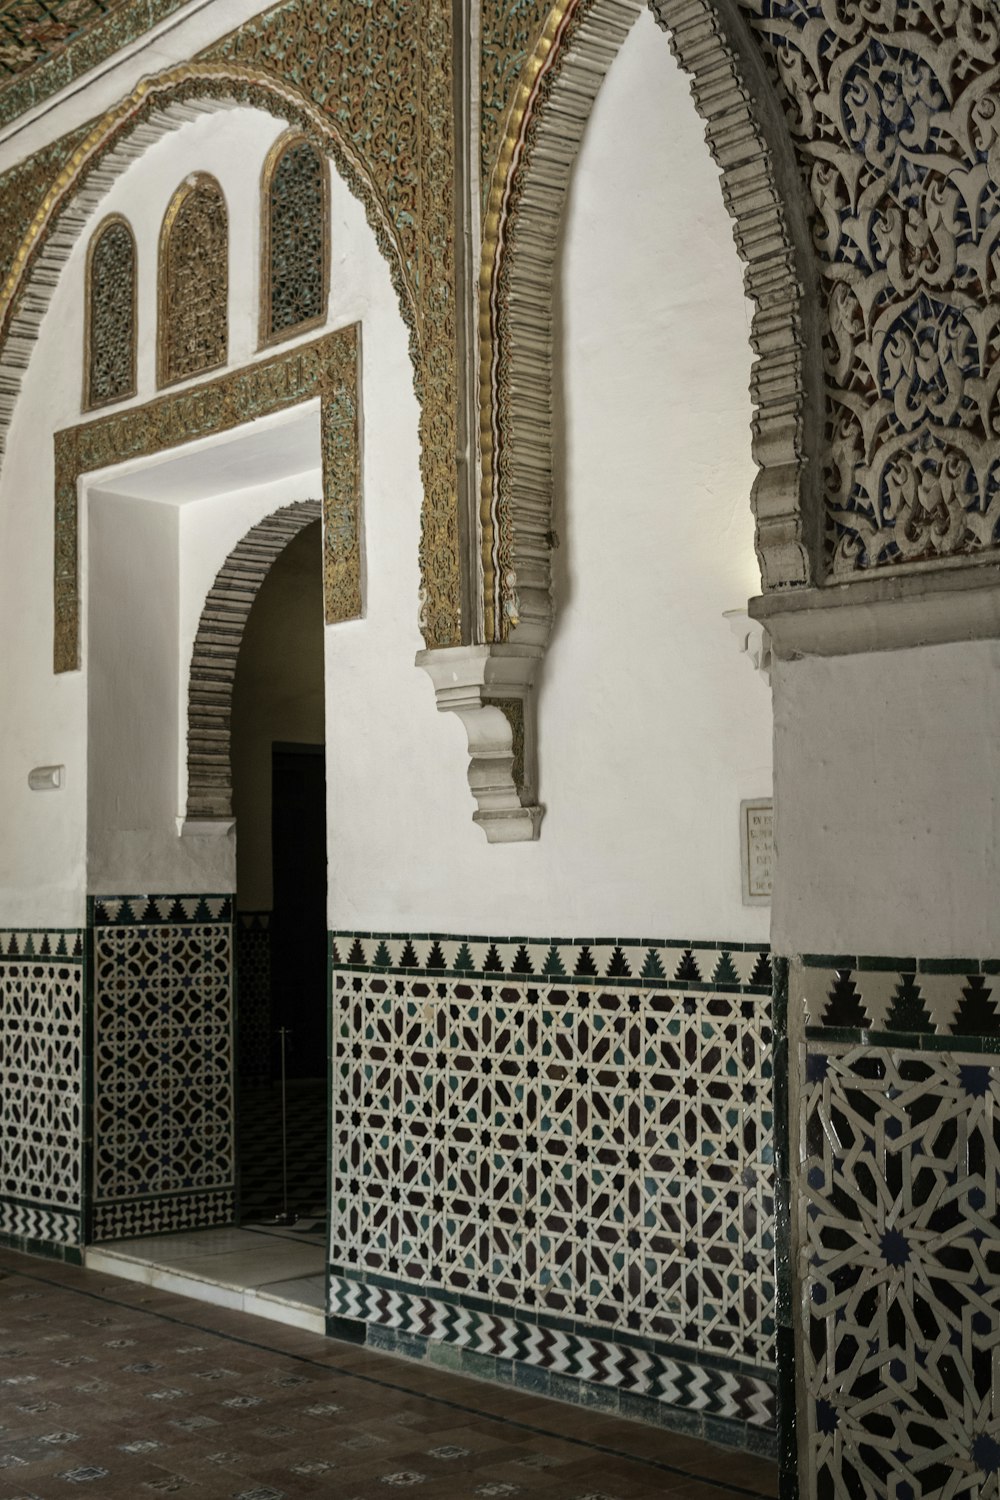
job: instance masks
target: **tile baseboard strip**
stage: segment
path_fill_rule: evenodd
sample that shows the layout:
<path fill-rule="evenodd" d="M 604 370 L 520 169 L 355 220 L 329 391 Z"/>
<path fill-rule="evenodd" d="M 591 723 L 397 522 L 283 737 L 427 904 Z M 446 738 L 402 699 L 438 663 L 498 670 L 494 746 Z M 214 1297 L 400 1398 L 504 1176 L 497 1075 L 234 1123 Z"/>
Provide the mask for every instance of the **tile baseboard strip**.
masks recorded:
<path fill-rule="evenodd" d="M 499 1315 L 481 1315 L 438 1298 L 397 1293 L 331 1275 L 327 1327 L 329 1336 L 456 1369 L 483 1378 L 599 1409 L 770 1456 L 776 1452 L 774 1379 L 716 1369 L 709 1364 L 672 1360 L 599 1339 L 559 1333 Z"/>

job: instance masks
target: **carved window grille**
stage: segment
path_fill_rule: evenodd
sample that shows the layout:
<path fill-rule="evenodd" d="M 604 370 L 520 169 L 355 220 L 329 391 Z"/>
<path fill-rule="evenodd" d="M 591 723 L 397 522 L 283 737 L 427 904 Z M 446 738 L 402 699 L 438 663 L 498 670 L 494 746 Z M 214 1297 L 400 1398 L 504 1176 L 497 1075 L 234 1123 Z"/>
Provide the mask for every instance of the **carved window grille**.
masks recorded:
<path fill-rule="evenodd" d="M 158 328 L 158 384 L 166 385 L 226 364 L 228 324 L 228 214 L 222 190 L 213 177 L 198 173 L 187 180 L 173 197 L 162 227 L 160 245 Z"/>
<path fill-rule="evenodd" d="M 263 174 L 262 213 L 261 341 L 263 345 L 325 322 L 328 287 L 328 168 L 322 153 L 300 135 L 280 139 L 267 160 Z"/>
<path fill-rule="evenodd" d="M 116 216 L 105 221 L 90 241 L 87 266 L 84 407 L 88 409 L 105 405 L 135 394 L 136 388 L 136 246 L 131 228 L 124 218 Z"/>

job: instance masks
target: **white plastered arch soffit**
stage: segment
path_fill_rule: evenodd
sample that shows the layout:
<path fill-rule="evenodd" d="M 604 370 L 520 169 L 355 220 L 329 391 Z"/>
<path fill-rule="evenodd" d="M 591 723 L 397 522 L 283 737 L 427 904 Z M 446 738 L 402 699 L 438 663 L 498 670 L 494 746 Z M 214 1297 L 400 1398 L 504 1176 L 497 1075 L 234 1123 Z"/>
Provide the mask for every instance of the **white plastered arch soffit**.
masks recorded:
<path fill-rule="evenodd" d="M 209 590 L 194 640 L 188 685 L 186 833 L 197 832 L 232 817 L 231 712 L 238 657 L 250 610 L 271 567 L 294 537 L 309 525 L 322 519 L 322 503 L 317 500 L 304 500 L 281 507 L 253 526 L 231 551 Z"/>
<path fill-rule="evenodd" d="M 470 783 L 480 809 L 475 816 L 492 842 L 537 838 L 543 809 L 536 805 L 536 679 L 555 615 L 551 576 L 553 467 L 552 395 L 553 367 L 552 294 L 560 229 L 573 165 L 599 88 L 643 4 L 641 0 L 569 0 L 555 5 L 534 53 L 524 65 L 487 198 L 479 286 L 482 559 L 485 645 L 423 653 L 417 658 L 433 678 L 440 708 L 459 712 L 470 740 Z M 650 0 L 649 6 L 690 83 L 730 216 L 753 308 L 752 451 L 759 470 L 750 500 L 756 523 L 756 548 L 765 590 L 810 584 L 818 579 L 820 531 L 816 454 L 820 444 L 822 375 L 815 270 L 802 188 L 784 115 L 750 31 L 733 0 Z"/>

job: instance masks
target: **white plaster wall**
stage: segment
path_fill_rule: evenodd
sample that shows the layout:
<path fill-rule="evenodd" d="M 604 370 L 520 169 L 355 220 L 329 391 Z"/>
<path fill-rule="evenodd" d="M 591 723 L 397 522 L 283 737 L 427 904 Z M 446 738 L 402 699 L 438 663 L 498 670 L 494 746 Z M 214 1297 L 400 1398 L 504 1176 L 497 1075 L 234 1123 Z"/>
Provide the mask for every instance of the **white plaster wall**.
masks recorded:
<path fill-rule="evenodd" d="M 167 755 L 139 760 L 105 748 L 126 742 L 112 721 L 101 725 L 100 786 L 95 785 L 87 866 L 87 669 L 57 677 L 52 674 L 53 432 L 90 417 L 80 411 L 83 354 L 84 268 L 88 241 L 107 213 L 121 212 L 132 222 L 138 249 L 138 394 L 115 411 L 155 396 L 156 266 L 160 224 L 173 192 L 194 169 L 213 172 L 226 194 L 230 224 L 230 364 L 256 357 L 257 331 L 260 170 L 268 149 L 285 125 L 267 115 L 241 109 L 201 118 L 159 141 L 112 186 L 76 247 L 59 281 L 22 387 L 0 478 L 0 536 L 5 548 L 0 623 L 9 646 L 0 665 L 6 722 L 0 750 L 5 836 L 0 845 L 0 921 L 16 926 L 71 925 L 84 921 L 86 892 L 145 889 L 210 890 L 232 888 L 235 869 L 232 845 L 178 841 L 174 816 L 182 809 L 184 725 L 176 707 L 186 694 L 186 665 L 204 594 L 232 546 L 258 520 L 281 503 L 319 495 L 318 440 L 291 466 L 307 472 L 187 507 L 177 522 L 181 604 L 172 638 L 173 683 L 154 716 Z M 56 793 L 29 793 L 26 776 L 33 765 L 65 764 L 65 786 Z M 86 644 L 90 595 L 87 500 L 81 496 L 82 638 Z M 121 632 L 105 631 L 100 639 L 121 665 L 132 658 Z M 132 787 L 122 801 L 112 786 L 120 770 Z M 168 763 L 172 780 L 165 799 L 160 777 Z M 145 797 L 134 796 L 139 775 L 145 777 Z M 100 482 L 114 485 L 117 476 L 104 471 Z"/>
<path fill-rule="evenodd" d="M 643 17 L 612 70 L 598 102 L 576 169 L 559 287 L 564 351 L 559 360 L 559 618 L 541 693 L 541 795 L 548 809 L 539 844 L 490 847 L 473 823 L 465 735 L 457 719 L 437 714 L 430 682 L 418 668 L 419 426 L 405 326 L 363 208 L 333 179 L 331 326 L 362 320 L 367 618 L 325 630 L 331 925 L 344 928 L 762 939 L 769 913 L 740 905 L 738 810 L 740 797 L 767 795 L 770 775 L 768 693 L 737 650 L 722 615 L 756 589 L 749 504 L 749 350 L 739 262 L 700 124 L 663 36 Z M 41 839 L 42 795 L 11 794 L 13 837 L 0 897 L 37 924 L 82 917 L 85 832 L 85 678 L 51 678 L 51 429 L 78 420 L 84 242 L 80 243 L 58 289 L 21 397 L 0 494 L 0 523 L 19 566 L 0 596 L 0 617 L 19 644 L 10 667 L 17 730 L 0 745 L 0 775 L 11 788 L 35 762 L 66 759 L 70 771 L 58 818 Z M 177 184 L 192 169 L 215 172 L 228 198 L 231 225 L 232 361 L 255 357 L 259 170 L 280 123 L 240 110 L 198 121 L 158 143 L 110 192 L 100 212 L 123 211 L 135 225 L 140 255 L 140 401 L 153 395 L 155 250 L 162 215 Z M 184 504 L 178 522 L 177 703 L 183 702 L 185 632 L 193 634 L 197 602 L 249 513 L 246 495 Z M 91 869 L 91 888 L 219 889 L 226 853 L 180 849 L 162 819 L 137 864 L 114 839 Z M 183 744 L 183 722 L 164 711 L 166 737 Z M 176 750 L 172 786 L 182 778 Z"/>
<path fill-rule="evenodd" d="M 87 507 L 90 587 L 86 652 L 88 661 L 89 725 L 88 867 L 90 891 L 96 894 L 181 888 L 164 881 L 160 850 L 166 829 L 173 831 L 177 738 L 176 666 L 178 613 L 178 508 L 111 495 L 93 494 Z"/>
<path fill-rule="evenodd" d="M 982 958 L 1000 953 L 1000 913 L 995 895 L 1000 883 L 1000 643 L 974 642 L 858 656 L 775 664 L 775 757 L 780 796 L 776 804 L 778 875 L 774 913 L 774 943 L 779 952 Z"/>
<path fill-rule="evenodd" d="M 701 127 L 663 35 L 643 16 L 614 65 L 598 100 L 576 168 L 562 264 L 563 349 L 556 376 L 562 416 L 558 574 L 560 617 L 545 673 L 540 712 L 542 836 L 535 845 L 488 846 L 473 822 L 465 735 L 457 719 L 435 716 L 430 684 L 407 667 L 416 649 L 417 451 L 403 330 L 390 308 L 387 271 L 368 251 L 349 267 L 371 308 L 365 323 L 365 483 L 370 586 L 368 620 L 328 632 L 328 760 L 332 926 L 346 928 L 766 938 L 769 912 L 741 906 L 738 820 L 740 798 L 770 794 L 770 710 L 768 690 L 739 654 L 723 615 L 758 589 L 749 498 L 751 484 L 748 319 L 738 258 Z M 344 265 L 335 258 L 334 286 L 343 289 Z"/>

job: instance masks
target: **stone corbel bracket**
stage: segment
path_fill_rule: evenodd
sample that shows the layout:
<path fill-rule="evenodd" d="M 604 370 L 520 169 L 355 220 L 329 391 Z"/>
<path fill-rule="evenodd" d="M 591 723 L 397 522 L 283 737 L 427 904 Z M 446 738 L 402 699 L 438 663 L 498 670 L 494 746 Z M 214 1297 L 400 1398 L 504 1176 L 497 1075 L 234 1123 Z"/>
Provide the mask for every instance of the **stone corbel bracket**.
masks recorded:
<path fill-rule="evenodd" d="M 494 644 L 422 650 L 415 661 L 432 678 L 439 711 L 456 713 L 467 733 L 470 757 L 468 779 L 477 807 L 472 820 L 483 829 L 490 844 L 537 840 L 544 809 L 537 802 L 536 674 L 543 655 L 543 647 Z"/>

